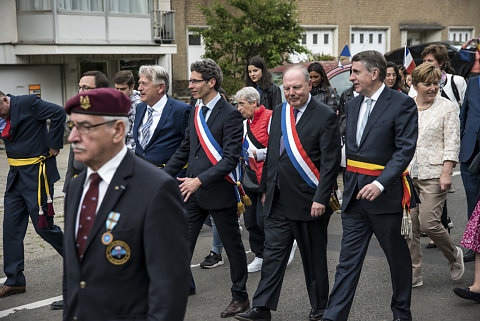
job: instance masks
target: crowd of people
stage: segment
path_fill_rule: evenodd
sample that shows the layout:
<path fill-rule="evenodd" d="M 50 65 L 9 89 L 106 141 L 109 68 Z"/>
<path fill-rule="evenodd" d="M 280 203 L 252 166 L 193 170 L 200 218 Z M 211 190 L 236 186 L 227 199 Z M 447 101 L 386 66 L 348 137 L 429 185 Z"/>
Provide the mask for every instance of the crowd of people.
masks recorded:
<path fill-rule="evenodd" d="M 392 282 L 392 320 L 413 320 L 410 308 L 412 287 L 423 286 L 421 236 L 424 232 L 447 260 L 452 280 L 462 279 L 466 262 L 475 260 L 475 280 L 470 287 L 453 289 L 459 297 L 480 303 L 480 77 L 474 75 L 467 81 L 453 74 L 444 45 L 431 44 L 422 53 L 423 62 L 410 75 L 405 69 L 385 60 L 379 52 L 368 49 L 353 56 L 350 76 L 352 87 L 337 95 L 320 63 L 312 63 L 306 68 L 295 64 L 283 74 L 284 102 L 263 58 L 257 56 L 247 60 L 244 85 L 229 101 L 222 86 L 223 72 L 212 58 L 193 62 L 188 86 L 192 94 L 190 104 L 169 97 L 169 74 L 159 65 L 144 65 L 139 70 L 137 91 L 132 71 L 119 71 L 112 80 L 115 88 L 108 88 L 108 78 L 98 70 L 84 73 L 78 83 L 78 95 L 69 99 L 64 108 L 44 101 L 34 95 L 17 96 L 0 93 L 0 129 L 10 166 L 5 194 L 4 239 L 4 271 L 7 278 L 0 290 L 0 298 L 25 292 L 23 241 L 29 216 L 39 234 L 64 258 L 63 300 L 52 303 L 53 309 L 64 309 L 64 320 L 105 320 L 115 318 L 130 319 L 183 320 L 189 295 L 195 295 L 198 289 L 189 266 L 201 228 L 207 223 L 213 228 L 212 249 L 201 265 L 204 269 L 223 265 L 222 250 L 228 255 L 231 281 L 231 301 L 219 315 L 244 320 L 270 320 L 278 305 L 284 276 L 298 246 L 301 257 L 310 307 L 308 320 L 347 321 L 370 239 L 376 237 L 388 261 Z M 450 235 L 446 196 L 451 187 L 453 168 L 459 163 L 467 200 L 469 222 L 459 247 Z M 62 147 L 65 123 L 69 131 L 70 152 L 65 180 L 65 232 L 53 223 L 54 183 L 60 178 L 55 159 Z M 331 292 L 327 264 L 327 231 L 331 214 L 340 209 L 343 229 L 339 259 Z M 254 260 L 248 264 L 239 219 L 242 213 Z M 261 271 L 260 280 L 251 301 L 246 288 L 248 274 Z M 338 205 L 337 178 L 341 166 L 344 180 L 342 203 Z"/>

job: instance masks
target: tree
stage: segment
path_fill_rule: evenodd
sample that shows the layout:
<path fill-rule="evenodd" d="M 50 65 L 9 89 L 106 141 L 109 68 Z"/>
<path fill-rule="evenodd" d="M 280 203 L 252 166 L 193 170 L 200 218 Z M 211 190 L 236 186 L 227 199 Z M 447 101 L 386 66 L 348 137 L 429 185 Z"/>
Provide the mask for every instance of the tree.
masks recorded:
<path fill-rule="evenodd" d="M 297 19 L 296 5 L 294 0 L 225 0 L 229 8 L 216 1 L 211 7 L 201 6 L 200 8 L 205 16 L 208 28 L 191 28 L 203 37 L 205 48 L 205 56 L 214 59 L 222 69 L 225 77 L 241 77 L 245 72 L 248 59 L 257 55 L 263 57 L 270 68 L 286 62 L 290 53 L 310 53 L 299 42 L 304 31 L 299 25 Z"/>

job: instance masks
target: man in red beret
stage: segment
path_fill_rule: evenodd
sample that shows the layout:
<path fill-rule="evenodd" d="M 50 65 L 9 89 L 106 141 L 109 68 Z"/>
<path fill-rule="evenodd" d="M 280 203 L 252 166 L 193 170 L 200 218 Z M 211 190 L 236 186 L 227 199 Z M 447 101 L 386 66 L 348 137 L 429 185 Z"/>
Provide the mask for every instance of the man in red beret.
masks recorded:
<path fill-rule="evenodd" d="M 82 93 L 70 99 L 65 106 L 66 113 L 70 115 L 71 132 L 68 139 L 72 144 L 75 159 L 87 165 L 87 169 L 74 178 L 67 188 L 65 202 L 64 273 L 64 320 L 109 320 L 114 319 L 183 320 L 188 296 L 189 265 L 190 257 L 186 215 L 176 181 L 156 167 L 128 152 L 124 141 L 129 126 L 128 113 L 131 103 L 127 96 L 112 88 L 101 88 Z M 176 246 L 170 247 L 172 241 Z"/>

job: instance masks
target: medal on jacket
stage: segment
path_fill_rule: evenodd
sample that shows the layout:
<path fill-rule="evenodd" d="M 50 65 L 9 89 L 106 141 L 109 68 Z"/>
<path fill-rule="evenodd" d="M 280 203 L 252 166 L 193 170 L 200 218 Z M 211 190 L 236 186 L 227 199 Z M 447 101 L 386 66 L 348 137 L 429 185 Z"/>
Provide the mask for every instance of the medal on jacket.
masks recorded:
<path fill-rule="evenodd" d="M 113 239 L 113 236 L 111 232 L 113 230 L 117 223 L 120 217 L 120 213 L 111 211 L 113 212 L 110 212 L 105 224 L 106 226 L 107 231 L 103 234 L 101 240 L 104 245 L 107 245 L 111 243 Z"/>

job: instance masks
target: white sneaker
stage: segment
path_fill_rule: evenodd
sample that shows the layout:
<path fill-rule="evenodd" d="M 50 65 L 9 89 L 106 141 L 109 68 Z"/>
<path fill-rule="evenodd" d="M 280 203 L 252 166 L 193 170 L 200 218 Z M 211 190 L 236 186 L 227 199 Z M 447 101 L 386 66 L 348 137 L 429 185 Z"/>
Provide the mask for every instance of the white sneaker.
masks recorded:
<path fill-rule="evenodd" d="M 423 285 L 423 281 L 422 276 L 413 276 L 412 279 L 412 288 L 419 287 Z"/>
<path fill-rule="evenodd" d="M 297 248 L 297 243 L 295 239 L 290 253 L 289 259 L 287 265 L 287 266 L 290 265 L 294 258 L 295 252 Z"/>
<path fill-rule="evenodd" d="M 263 258 L 255 257 L 255 259 L 249 264 L 248 265 L 248 273 L 252 273 L 260 271 L 262 267 L 263 262 Z"/>
<path fill-rule="evenodd" d="M 455 261 L 449 263 L 449 264 L 451 275 L 452 280 L 459 280 L 463 276 L 465 268 L 464 269 L 463 252 L 460 247 L 456 246 L 457 250 L 456 259 Z"/>

